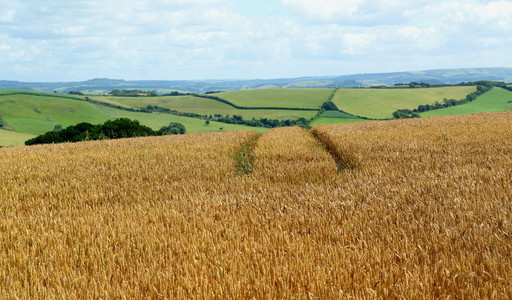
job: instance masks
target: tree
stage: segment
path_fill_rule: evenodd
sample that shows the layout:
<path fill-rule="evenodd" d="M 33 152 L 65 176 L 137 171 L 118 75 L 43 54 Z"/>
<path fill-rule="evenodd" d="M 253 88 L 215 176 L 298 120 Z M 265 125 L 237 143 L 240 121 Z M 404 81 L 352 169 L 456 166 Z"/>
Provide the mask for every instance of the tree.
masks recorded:
<path fill-rule="evenodd" d="M 104 133 L 106 137 L 115 139 L 118 138 L 136 137 L 156 135 L 157 133 L 153 130 L 145 125 L 141 125 L 138 120 L 131 120 L 127 118 L 118 118 L 120 119 L 106 121 L 100 128 L 100 132 Z"/>
<path fill-rule="evenodd" d="M 206 120 L 205 123 L 206 126 L 210 124 L 210 121 L 208 120 Z"/>
<path fill-rule="evenodd" d="M 185 126 L 183 124 L 175 122 L 172 122 L 168 124 L 170 125 L 164 126 L 158 131 L 162 134 L 185 134 L 186 130 Z"/>
<path fill-rule="evenodd" d="M 327 101 L 322 104 L 321 109 L 326 110 L 324 111 L 334 110 L 338 110 L 337 106 L 331 101 Z"/>

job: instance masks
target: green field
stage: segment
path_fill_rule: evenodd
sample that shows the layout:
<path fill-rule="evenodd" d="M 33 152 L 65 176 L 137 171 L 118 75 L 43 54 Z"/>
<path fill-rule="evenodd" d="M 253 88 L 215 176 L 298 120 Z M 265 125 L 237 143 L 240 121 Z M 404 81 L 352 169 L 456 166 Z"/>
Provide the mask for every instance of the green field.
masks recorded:
<path fill-rule="evenodd" d="M 23 133 L 39 135 L 53 129 L 57 123 L 65 127 L 81 122 L 100 123 L 108 119 L 96 109 L 86 102 L 79 101 L 60 97 L 54 97 L 50 94 L 45 97 L 41 96 L 21 94 L 22 95 L 9 95 L 0 97 L 0 114 L 9 127 L 18 132 Z"/>
<path fill-rule="evenodd" d="M 442 116 L 449 115 L 469 114 L 485 112 L 495 112 L 512 110 L 512 92 L 501 88 L 496 87 L 488 92 L 480 96 L 472 102 L 461 105 L 420 113 L 422 117 Z"/>
<path fill-rule="evenodd" d="M 313 126 L 324 124 L 330 124 L 351 123 L 367 121 L 369 121 L 368 120 L 355 117 L 351 115 L 344 112 L 338 111 L 334 111 L 330 110 L 322 113 L 318 118 L 313 121 L 310 125 Z"/>
<path fill-rule="evenodd" d="M 0 91 L 0 115 L 5 123 L 4 127 L 9 130 L 0 129 L 0 145 L 6 146 L 23 144 L 26 139 L 39 135 L 51 130 L 58 124 L 65 127 L 82 122 L 88 122 L 94 124 L 102 123 L 110 119 L 125 117 L 138 120 L 143 124 L 156 130 L 172 122 L 179 122 L 185 125 L 188 133 L 236 130 L 253 130 L 261 132 L 267 129 L 261 128 L 215 122 L 206 125 L 204 120 L 157 113 L 145 113 L 131 112 L 62 97 L 56 97 L 49 93 L 45 96 L 21 94 L 15 95 L 5 95 L 16 91 Z"/>
<path fill-rule="evenodd" d="M 338 108 L 351 114 L 370 118 L 381 119 L 391 118 L 394 111 L 407 108 L 413 109 L 422 104 L 432 104 L 436 101 L 442 102 L 443 98 L 454 99 L 463 99 L 468 94 L 476 90 L 476 86 L 454 86 L 452 87 L 424 88 L 404 89 L 365 89 L 343 88 L 338 90 L 333 100 Z"/>
<path fill-rule="evenodd" d="M 309 125 L 313 126 L 327 124 L 333 124 L 352 123 L 363 122 L 367 121 L 371 121 L 371 120 L 356 118 L 358 119 L 352 118 L 336 118 L 322 117 L 317 119 L 316 119 Z"/>
<path fill-rule="evenodd" d="M 16 132 L 13 131 L 0 129 L 0 146 L 4 146 L 19 145 L 23 144 L 24 142 L 25 141 L 31 138 L 35 137 L 35 135 L 28 134 Z"/>
<path fill-rule="evenodd" d="M 286 88 L 284 89 L 264 89 L 246 90 L 232 91 L 213 94 L 213 95 L 227 100 L 239 106 L 250 107 L 272 107 L 295 108 L 302 108 L 319 109 L 324 102 L 328 100 L 329 96 L 333 93 L 334 89 L 330 88 Z"/>
<path fill-rule="evenodd" d="M 106 116 L 107 119 L 114 119 L 124 117 L 139 120 L 143 124 L 156 130 L 161 128 L 162 126 L 167 125 L 171 122 L 178 122 L 183 124 L 187 128 L 187 133 L 212 132 L 221 131 L 221 127 L 223 131 L 242 130 L 253 130 L 259 132 L 263 132 L 269 129 L 264 128 L 245 126 L 246 125 L 228 124 L 211 121 L 209 125 L 206 125 L 204 120 L 186 117 L 177 116 L 164 113 L 149 113 L 131 112 L 94 104 L 90 104 Z"/>
<path fill-rule="evenodd" d="M 172 96 L 150 97 L 125 97 L 103 96 L 93 96 L 92 99 L 126 107 L 139 108 L 144 108 L 149 105 L 153 105 L 187 113 L 194 113 L 202 115 L 213 115 L 217 114 L 226 115 L 241 115 L 244 119 L 261 118 L 278 119 L 282 120 L 303 118 L 310 119 L 316 114 L 316 111 L 284 110 L 266 110 L 257 109 L 251 110 L 235 108 L 229 105 L 215 100 L 192 96 L 191 94 L 184 96 Z"/>

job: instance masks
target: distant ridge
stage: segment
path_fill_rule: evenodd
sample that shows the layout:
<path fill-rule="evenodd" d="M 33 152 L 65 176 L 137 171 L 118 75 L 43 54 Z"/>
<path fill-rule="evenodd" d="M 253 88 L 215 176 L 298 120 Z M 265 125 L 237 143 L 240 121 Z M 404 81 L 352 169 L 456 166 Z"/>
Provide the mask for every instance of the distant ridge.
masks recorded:
<path fill-rule="evenodd" d="M 236 80 L 141 80 L 129 81 L 121 79 L 97 78 L 81 82 L 25 82 L 0 80 L 0 89 L 14 89 L 66 93 L 70 91 L 79 91 L 87 93 L 104 92 L 116 89 L 131 89 L 156 90 L 162 93 L 173 91 L 204 93 L 210 91 L 223 91 L 262 88 L 314 88 L 337 87 L 364 87 L 384 85 L 389 86 L 397 83 L 422 82 L 433 84 L 454 84 L 462 82 L 485 80 L 512 82 L 512 68 L 508 67 L 498 68 L 479 68 L 445 69 L 401 72 L 358 74 L 335 76 L 318 76 L 291 78 Z"/>

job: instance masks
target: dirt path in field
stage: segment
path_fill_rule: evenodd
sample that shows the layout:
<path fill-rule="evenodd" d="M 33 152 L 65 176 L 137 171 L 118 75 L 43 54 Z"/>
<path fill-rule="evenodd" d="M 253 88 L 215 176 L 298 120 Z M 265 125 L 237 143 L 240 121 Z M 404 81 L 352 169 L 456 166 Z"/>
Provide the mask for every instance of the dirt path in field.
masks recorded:
<path fill-rule="evenodd" d="M 298 127 L 285 127 L 273 129 L 267 132 L 258 140 L 254 149 L 254 158 L 252 174 L 259 178 L 263 178 L 272 182 L 303 183 L 308 183 L 323 182 L 326 180 L 334 178 L 338 173 L 338 168 L 336 163 L 323 145 L 308 131 Z"/>

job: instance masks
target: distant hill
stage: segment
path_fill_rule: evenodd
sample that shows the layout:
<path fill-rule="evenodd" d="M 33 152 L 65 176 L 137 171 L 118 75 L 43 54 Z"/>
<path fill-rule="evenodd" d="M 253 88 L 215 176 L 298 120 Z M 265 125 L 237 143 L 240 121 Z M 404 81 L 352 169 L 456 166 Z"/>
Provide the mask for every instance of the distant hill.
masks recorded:
<path fill-rule="evenodd" d="M 12 89 L 67 93 L 71 91 L 80 91 L 86 93 L 99 93 L 117 89 L 131 89 L 156 90 L 161 93 L 172 91 L 180 91 L 202 93 L 209 91 L 227 91 L 245 89 L 268 88 L 284 88 L 355 87 L 363 87 L 383 85 L 393 85 L 397 83 L 422 82 L 433 84 L 452 84 L 470 81 L 486 80 L 512 82 L 512 68 L 474 68 L 470 69 L 446 69 L 419 71 L 384 73 L 360 74 L 337 76 L 303 77 L 293 78 L 267 79 L 237 80 L 175 80 L 171 81 L 155 80 L 128 81 L 120 79 L 97 78 L 81 82 L 36 82 L 0 81 L 0 89 Z"/>

